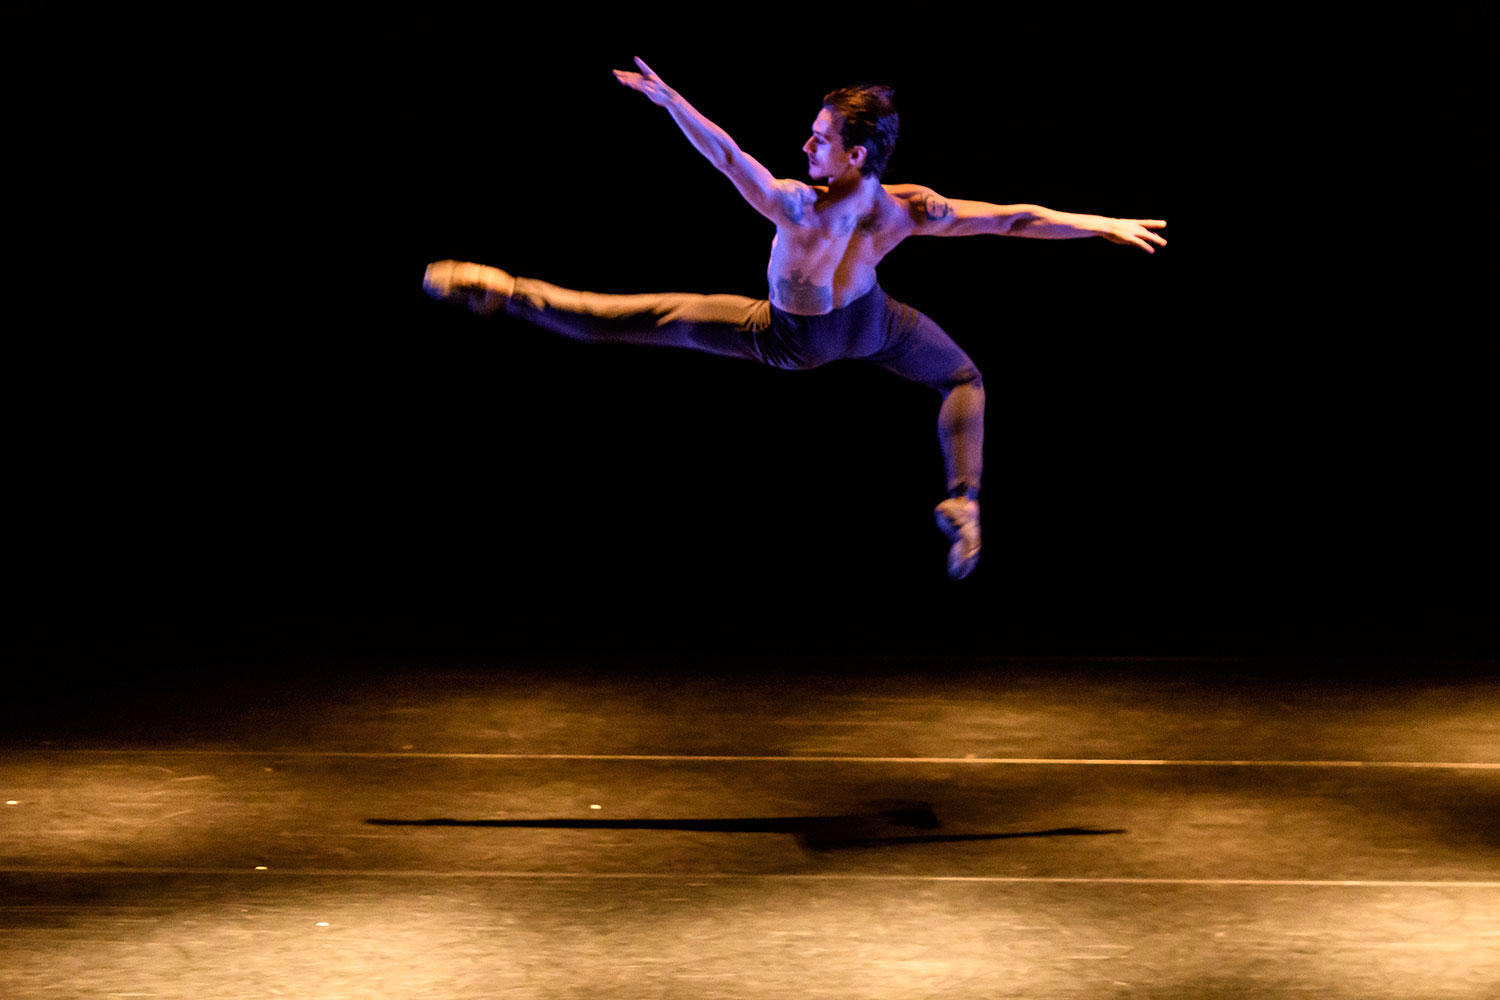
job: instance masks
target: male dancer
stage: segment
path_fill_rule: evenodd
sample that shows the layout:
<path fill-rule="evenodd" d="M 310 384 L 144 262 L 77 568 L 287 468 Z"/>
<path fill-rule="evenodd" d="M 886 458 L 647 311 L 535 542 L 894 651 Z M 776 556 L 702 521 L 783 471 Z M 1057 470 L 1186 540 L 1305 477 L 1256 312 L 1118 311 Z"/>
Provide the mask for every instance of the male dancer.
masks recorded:
<path fill-rule="evenodd" d="M 924 186 L 880 184 L 900 127 L 888 87 L 861 85 L 827 94 L 804 148 L 813 185 L 775 177 L 637 58 L 638 72 L 614 71 L 618 81 L 666 109 L 693 146 L 732 181 L 747 202 L 776 226 L 768 269 L 769 302 L 731 295 L 602 295 L 568 290 L 471 262 L 439 261 L 428 266 L 423 283 L 430 296 L 459 301 L 483 316 L 505 308 L 509 314 L 578 340 L 684 347 L 794 369 L 815 367 L 836 359 L 862 359 L 935 389 L 942 395 L 937 426 L 947 472 L 948 497 L 935 508 L 936 521 L 951 542 L 947 572 L 956 579 L 967 576 L 977 563 L 981 545 L 978 498 L 982 459 L 984 394 L 980 373 L 962 349 L 928 317 L 887 297 L 877 284 L 876 265 L 907 236 L 997 234 L 1057 240 L 1096 236 L 1152 252 L 1167 241 L 1154 231 L 1165 226 L 1162 220 L 1130 220 L 1061 213 L 1033 205 L 1004 205 L 945 199 Z"/>

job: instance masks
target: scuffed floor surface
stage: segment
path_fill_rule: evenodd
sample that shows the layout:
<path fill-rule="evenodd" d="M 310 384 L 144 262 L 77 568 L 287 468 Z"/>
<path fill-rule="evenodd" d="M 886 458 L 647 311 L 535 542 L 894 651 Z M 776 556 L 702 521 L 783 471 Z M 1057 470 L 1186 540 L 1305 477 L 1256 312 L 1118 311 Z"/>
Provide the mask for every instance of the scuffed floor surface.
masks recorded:
<path fill-rule="evenodd" d="M 1494 1000 L 1500 980 L 1500 688 L 1491 665 L 1263 668 L 1249 662 L 913 660 L 856 662 L 520 663 L 246 670 L 67 711 L 65 702 L 10 732 L 0 766 L 0 995 L 9 998 L 840 998 L 1288 997 Z"/>

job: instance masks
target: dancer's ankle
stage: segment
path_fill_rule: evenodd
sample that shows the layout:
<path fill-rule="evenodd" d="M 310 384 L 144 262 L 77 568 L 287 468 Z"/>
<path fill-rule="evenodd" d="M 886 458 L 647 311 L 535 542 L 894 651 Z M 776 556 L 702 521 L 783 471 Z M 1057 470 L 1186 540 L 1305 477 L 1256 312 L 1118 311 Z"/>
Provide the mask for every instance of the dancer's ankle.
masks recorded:
<path fill-rule="evenodd" d="M 966 483 L 959 483 L 949 489 L 947 495 L 949 499 L 965 499 L 977 502 L 980 490 L 979 486 Z"/>

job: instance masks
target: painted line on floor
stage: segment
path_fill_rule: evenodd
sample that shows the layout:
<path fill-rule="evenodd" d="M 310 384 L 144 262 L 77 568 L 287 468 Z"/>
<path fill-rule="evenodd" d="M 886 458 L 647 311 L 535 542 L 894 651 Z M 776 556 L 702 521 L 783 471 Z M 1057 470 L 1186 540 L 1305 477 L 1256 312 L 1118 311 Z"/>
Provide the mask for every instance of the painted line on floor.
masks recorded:
<path fill-rule="evenodd" d="M 294 869 L 127 867 L 33 867 L 0 869 L 2 876 L 46 876 L 69 875 L 98 876 L 219 876 L 351 878 L 446 878 L 450 879 L 700 881 L 761 880 L 823 882 L 930 882 L 1070 885 L 1354 887 L 1373 888 L 1500 889 L 1500 881 L 1434 880 L 1195 878 L 1149 877 L 940 876 L 831 873 L 618 872 L 613 873 L 395 869 Z"/>
<path fill-rule="evenodd" d="M 1214 767 L 1458 769 L 1500 770 L 1500 762 L 1200 759 L 1053 758 L 1007 757 L 915 757 L 893 756 L 625 754 L 435 752 L 413 751 L 360 751 L 157 749 L 82 748 L 70 749 L 30 748 L 13 751 L 19 753 L 96 755 L 101 756 L 188 756 L 372 759 L 459 759 L 512 761 L 674 762 L 749 763 L 930 764 L 959 765 Z"/>

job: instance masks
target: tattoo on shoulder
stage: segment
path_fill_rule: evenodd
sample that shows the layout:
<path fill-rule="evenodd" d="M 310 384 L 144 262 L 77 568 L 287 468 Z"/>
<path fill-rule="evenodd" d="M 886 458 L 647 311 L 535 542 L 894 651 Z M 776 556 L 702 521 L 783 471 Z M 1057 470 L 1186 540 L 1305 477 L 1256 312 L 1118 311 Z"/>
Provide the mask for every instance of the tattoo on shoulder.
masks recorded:
<path fill-rule="evenodd" d="M 800 271 L 792 271 L 789 275 L 776 277 L 776 298 L 779 304 L 794 311 L 809 313 L 819 313 L 831 310 L 833 305 L 832 286 L 821 286 L 805 278 Z"/>
<path fill-rule="evenodd" d="M 795 224 L 801 224 L 805 216 L 806 206 L 802 191 L 796 187 L 791 189 L 783 191 L 781 195 L 781 206 L 787 217 Z"/>
<path fill-rule="evenodd" d="M 919 196 L 924 213 L 926 221 L 931 222 L 941 221 L 948 218 L 952 215 L 952 206 L 946 199 L 933 193 Z"/>

